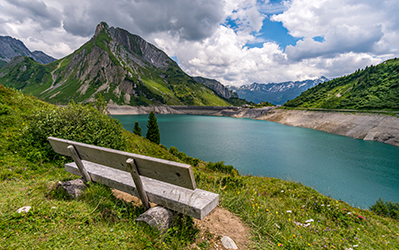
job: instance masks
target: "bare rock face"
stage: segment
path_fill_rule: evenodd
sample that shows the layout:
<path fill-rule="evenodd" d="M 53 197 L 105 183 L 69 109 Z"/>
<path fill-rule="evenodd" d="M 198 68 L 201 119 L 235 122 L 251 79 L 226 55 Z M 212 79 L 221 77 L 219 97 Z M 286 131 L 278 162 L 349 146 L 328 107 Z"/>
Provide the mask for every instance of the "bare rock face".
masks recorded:
<path fill-rule="evenodd" d="M 128 50 L 126 51 L 136 57 L 140 60 L 134 60 L 135 62 L 140 64 L 140 61 L 143 59 L 148 63 L 156 67 L 164 70 L 168 68 L 169 64 L 175 64 L 175 62 L 168 57 L 166 53 L 161 50 L 157 48 L 152 44 L 149 43 L 139 36 L 131 34 L 127 31 L 123 29 L 119 28 L 109 27 L 106 23 L 102 22 L 97 26 L 95 36 L 99 35 L 103 30 L 114 39 L 116 44 L 122 45 L 123 46 L 117 49 L 123 48 Z M 114 50 L 117 54 L 122 52 Z"/>
<path fill-rule="evenodd" d="M 47 64 L 52 62 L 56 60 L 56 59 L 48 55 L 41 51 L 34 51 L 32 52 L 33 58 L 36 62 L 38 62 L 42 64 Z"/>
<path fill-rule="evenodd" d="M 77 198 L 82 194 L 86 187 L 86 186 L 84 183 L 83 178 L 73 180 L 64 182 L 58 182 L 57 186 L 57 190 L 60 192 L 66 192 L 69 196 L 71 198 Z"/>
<path fill-rule="evenodd" d="M 232 97 L 234 97 L 238 98 L 238 94 L 230 90 L 218 81 L 213 79 L 209 79 L 201 77 L 193 77 L 194 80 L 204 85 L 213 90 L 220 96 L 226 99 L 228 99 Z"/>
<path fill-rule="evenodd" d="M 36 51 L 32 52 L 25 46 L 23 42 L 17 39 L 13 38 L 9 36 L 0 36 L 0 56 L 1 60 L 8 62 L 11 61 L 14 57 L 19 56 L 25 56 L 33 58 L 35 61 L 42 64 L 46 64 L 55 61 L 56 59 L 51 57 L 40 51 Z"/>

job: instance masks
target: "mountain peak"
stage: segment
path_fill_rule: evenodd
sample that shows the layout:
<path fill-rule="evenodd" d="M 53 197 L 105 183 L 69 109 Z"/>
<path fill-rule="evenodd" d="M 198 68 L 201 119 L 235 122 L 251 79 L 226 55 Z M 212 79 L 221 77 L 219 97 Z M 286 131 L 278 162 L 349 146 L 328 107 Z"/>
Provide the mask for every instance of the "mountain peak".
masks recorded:
<path fill-rule="evenodd" d="M 110 26 L 105 22 L 101 22 L 96 26 L 95 35 L 81 47 L 71 54 L 50 65 L 41 65 L 35 64 L 28 60 L 18 61 L 14 67 L 8 67 L 0 71 L 0 81 L 5 82 L 7 86 L 11 86 L 33 94 L 50 102 L 67 103 L 72 100 L 76 102 L 92 102 L 100 92 L 108 102 L 123 105 L 157 105 L 161 104 L 180 105 L 193 105 L 228 106 L 229 102 L 220 98 L 210 89 L 199 83 L 182 71 L 175 61 L 168 57 L 166 53 L 137 35 L 132 34 L 123 29 Z"/>
<path fill-rule="evenodd" d="M 108 30 L 109 27 L 107 23 L 103 21 L 104 22 L 100 22 L 97 26 L 96 28 L 95 35 L 93 36 L 98 36 L 101 32 L 103 30 Z"/>

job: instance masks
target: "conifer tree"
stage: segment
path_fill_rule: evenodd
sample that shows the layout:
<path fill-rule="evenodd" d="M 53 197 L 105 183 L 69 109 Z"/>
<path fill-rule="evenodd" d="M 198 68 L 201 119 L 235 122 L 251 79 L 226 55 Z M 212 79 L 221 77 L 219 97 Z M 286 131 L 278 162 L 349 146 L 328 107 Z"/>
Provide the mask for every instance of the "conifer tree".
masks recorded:
<path fill-rule="evenodd" d="M 133 129 L 133 132 L 135 135 L 142 136 L 142 132 L 140 127 L 138 121 L 136 121 Z"/>
<path fill-rule="evenodd" d="M 157 119 L 153 111 L 151 111 L 148 118 L 147 131 L 146 138 L 150 140 L 152 142 L 158 144 L 160 144 L 160 134 L 157 122 Z"/>

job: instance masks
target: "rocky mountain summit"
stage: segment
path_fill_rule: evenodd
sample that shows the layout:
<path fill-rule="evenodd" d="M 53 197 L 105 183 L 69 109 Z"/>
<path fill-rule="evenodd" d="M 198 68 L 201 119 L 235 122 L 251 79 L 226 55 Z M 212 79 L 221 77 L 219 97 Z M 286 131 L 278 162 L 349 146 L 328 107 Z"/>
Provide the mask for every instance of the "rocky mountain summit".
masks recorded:
<path fill-rule="evenodd" d="M 33 58 L 36 62 L 43 64 L 46 64 L 55 61 L 56 59 L 48 55 L 41 51 L 35 51 L 31 52 L 24 44 L 23 42 L 17 39 L 13 38 L 9 36 L 0 36 L 0 60 L 5 62 L 9 62 L 12 59 L 17 56 L 24 56 Z"/>
<path fill-rule="evenodd" d="M 245 85 L 238 87 L 232 86 L 228 86 L 228 88 L 238 94 L 239 97 L 242 98 L 258 103 L 262 101 L 267 101 L 272 103 L 276 105 L 282 105 L 286 102 L 300 95 L 304 91 L 317 85 L 328 80 L 324 75 L 323 77 L 313 80 L 295 81 L 291 81 L 279 83 L 253 83 L 249 85 Z"/>
<path fill-rule="evenodd" d="M 137 35 L 132 34 L 125 30 L 108 26 L 104 21 L 97 25 L 94 36 L 86 43 L 71 54 L 59 60 L 41 67 L 26 58 L 17 62 L 12 62 L 0 71 L 0 83 L 16 88 L 44 99 L 49 102 L 63 104 L 73 100 L 77 102 L 92 102 L 100 94 L 110 103 L 135 106 L 142 105 L 158 105 L 162 104 L 177 105 L 194 105 L 225 106 L 231 105 L 228 101 L 220 97 L 213 91 L 204 85 L 198 82 L 181 70 L 177 63 L 164 52 Z"/>

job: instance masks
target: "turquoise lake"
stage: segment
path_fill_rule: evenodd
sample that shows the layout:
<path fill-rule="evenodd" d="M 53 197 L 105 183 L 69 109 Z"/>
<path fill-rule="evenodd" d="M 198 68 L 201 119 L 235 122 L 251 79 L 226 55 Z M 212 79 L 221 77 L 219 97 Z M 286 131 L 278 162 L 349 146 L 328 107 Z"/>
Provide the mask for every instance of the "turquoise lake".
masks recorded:
<path fill-rule="evenodd" d="M 335 199 L 340 199 L 356 207 L 367 208 L 374 203 L 380 197 L 387 201 L 399 202 L 399 147 L 372 141 L 365 141 L 305 128 L 293 127 L 266 121 L 225 117 L 186 115 L 157 115 L 161 136 L 161 144 L 168 147 L 174 146 L 188 155 L 193 157 L 212 162 L 223 161 L 228 165 L 232 165 L 243 175 L 249 174 L 259 176 L 275 177 L 299 182 Z M 112 115 L 121 121 L 125 129 L 132 131 L 135 121 L 139 122 L 143 135 L 145 135 L 148 115 Z"/>

